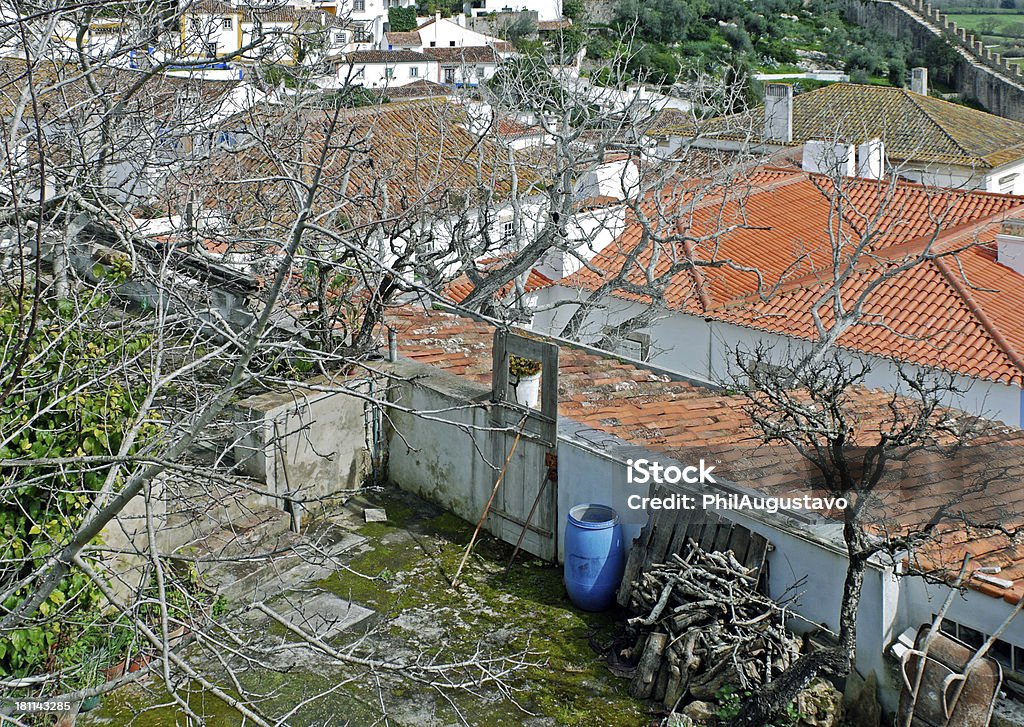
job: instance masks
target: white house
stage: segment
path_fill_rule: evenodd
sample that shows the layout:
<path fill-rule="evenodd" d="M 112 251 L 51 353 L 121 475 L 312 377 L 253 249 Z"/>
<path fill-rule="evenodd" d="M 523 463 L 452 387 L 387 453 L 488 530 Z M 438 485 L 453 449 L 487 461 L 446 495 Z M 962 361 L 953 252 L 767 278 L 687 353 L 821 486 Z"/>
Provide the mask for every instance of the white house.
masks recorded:
<path fill-rule="evenodd" d="M 432 49 L 474 47 L 480 47 L 489 46 L 501 53 L 507 54 L 513 52 L 511 44 L 499 38 L 470 29 L 465 24 L 465 16 L 459 15 L 455 19 L 443 18 L 437 13 L 434 18 L 419 26 L 415 31 L 419 36 L 422 50 Z"/>
<path fill-rule="evenodd" d="M 336 64 L 336 81 L 340 87 L 349 84 L 374 89 L 379 89 L 404 86 L 422 80 L 434 81 L 438 74 L 438 66 L 436 61 L 422 53 L 406 50 L 390 51 L 366 50 L 351 52 L 345 55 L 343 61 Z"/>
<path fill-rule="evenodd" d="M 312 8 L 325 11 L 333 16 L 345 20 L 345 27 L 348 32 L 348 44 L 345 51 L 373 49 L 379 47 L 388 23 L 388 9 L 393 8 L 415 7 L 415 0 L 286 0 L 282 3 L 274 3 L 275 6 L 284 5 L 300 9 Z M 252 4 L 249 0 L 231 0 L 233 4 L 243 5 Z"/>
<path fill-rule="evenodd" d="M 432 59 L 437 65 L 437 76 L 434 80 L 449 86 L 475 86 L 488 80 L 493 76 L 502 62 L 502 56 L 491 46 L 462 46 L 464 47 L 424 48 L 423 53 Z"/>
<path fill-rule="evenodd" d="M 255 46 L 231 60 L 295 64 L 317 60 L 341 51 L 350 43 L 351 27 L 344 20 L 324 10 L 297 9 L 290 7 L 268 7 L 238 6 L 216 0 L 204 0 L 188 6 L 182 14 L 175 56 L 185 59 L 218 59 L 235 54 L 250 45 Z"/>
<path fill-rule="evenodd" d="M 691 114 L 672 110 L 662 112 L 647 132 L 658 141 L 661 154 L 672 155 L 688 147 L 770 153 L 791 149 L 798 152 L 809 140 L 858 146 L 872 139 L 880 139 L 885 149 L 882 171 L 928 185 L 1024 195 L 1024 124 L 929 96 L 919 69 L 915 69 L 917 92 L 900 88 L 837 83 L 795 96 L 789 84 L 765 83 L 766 104 L 745 113 L 698 123 Z"/>
<path fill-rule="evenodd" d="M 475 16 L 506 12 L 536 12 L 539 21 L 559 21 L 563 17 L 561 0 L 470 0 L 471 14 Z"/>

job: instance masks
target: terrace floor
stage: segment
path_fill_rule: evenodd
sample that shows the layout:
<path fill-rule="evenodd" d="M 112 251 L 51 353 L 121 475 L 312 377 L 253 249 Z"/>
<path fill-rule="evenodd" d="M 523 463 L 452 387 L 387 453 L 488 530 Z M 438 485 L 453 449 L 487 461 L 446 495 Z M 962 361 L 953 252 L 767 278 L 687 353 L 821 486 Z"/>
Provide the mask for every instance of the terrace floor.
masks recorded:
<path fill-rule="evenodd" d="M 321 634 L 329 645 L 340 650 L 359 640 L 358 655 L 385 660 L 411 659 L 424 654 L 433 660 L 451 662 L 466 658 L 479 648 L 489 654 L 510 656 L 530 652 L 529 660 L 537 663 L 509 680 L 513 691 L 504 693 L 492 687 L 466 692 L 444 692 L 384 672 L 339 665 L 332 657 L 298 643 L 298 638 L 257 610 L 237 609 L 227 617 L 266 654 L 257 665 L 233 661 L 244 689 L 261 694 L 264 713 L 280 716 L 321 691 L 332 691 L 299 707 L 285 722 L 290 725 L 439 725 L 602 725 L 609 727 L 650 724 L 646 706 L 627 696 L 628 680 L 615 677 L 598 651 L 611 645 L 617 621 L 613 615 L 577 611 L 566 599 L 559 568 L 521 554 L 506 580 L 502 574 L 512 548 L 483 533 L 455 590 L 450 585 L 474 526 L 418 498 L 389 487 L 355 496 L 327 522 L 314 526 L 304 536 L 333 556 L 331 569 L 311 569 L 296 561 L 290 566 L 296 573 L 283 572 L 262 590 L 268 606 Z M 173 725 L 182 721 L 183 713 L 169 706 L 157 680 L 150 676 L 148 684 L 130 687 L 105 698 L 100 707 L 79 717 L 79 725 Z M 198 689 L 189 703 L 215 726 L 241 724 L 242 720 L 216 699 Z M 385 507 L 387 522 L 365 523 L 362 512 L 367 507 Z"/>

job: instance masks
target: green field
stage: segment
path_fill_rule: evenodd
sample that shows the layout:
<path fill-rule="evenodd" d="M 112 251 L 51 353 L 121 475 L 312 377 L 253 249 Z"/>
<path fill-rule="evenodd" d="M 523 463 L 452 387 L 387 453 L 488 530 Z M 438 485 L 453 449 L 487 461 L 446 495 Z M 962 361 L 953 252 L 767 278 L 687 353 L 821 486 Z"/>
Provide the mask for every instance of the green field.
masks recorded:
<path fill-rule="evenodd" d="M 986 46 L 993 46 L 993 50 L 1004 55 L 1017 56 L 1024 55 L 1024 12 L 1007 10 L 1001 12 L 988 9 L 984 12 L 972 13 L 959 12 L 947 14 L 959 27 L 963 27 L 976 34 Z"/>

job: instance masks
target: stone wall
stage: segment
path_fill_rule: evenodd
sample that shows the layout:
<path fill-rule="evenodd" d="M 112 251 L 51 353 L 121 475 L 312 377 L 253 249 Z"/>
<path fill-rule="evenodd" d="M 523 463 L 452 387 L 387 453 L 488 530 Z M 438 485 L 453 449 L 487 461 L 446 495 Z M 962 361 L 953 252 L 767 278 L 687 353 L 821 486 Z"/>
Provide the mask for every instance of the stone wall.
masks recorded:
<path fill-rule="evenodd" d="M 1024 78 L 1018 65 L 1011 65 L 998 54 L 984 48 L 982 42 L 964 28 L 959 27 L 944 14 L 922 0 L 907 0 L 901 3 L 894 0 L 846 0 L 844 9 L 847 18 L 857 24 L 876 27 L 895 37 L 907 40 L 917 49 L 922 49 L 937 36 L 948 40 L 958 52 L 959 58 L 956 68 L 950 81 L 959 93 L 978 102 L 992 113 L 1019 121 L 1024 121 Z"/>

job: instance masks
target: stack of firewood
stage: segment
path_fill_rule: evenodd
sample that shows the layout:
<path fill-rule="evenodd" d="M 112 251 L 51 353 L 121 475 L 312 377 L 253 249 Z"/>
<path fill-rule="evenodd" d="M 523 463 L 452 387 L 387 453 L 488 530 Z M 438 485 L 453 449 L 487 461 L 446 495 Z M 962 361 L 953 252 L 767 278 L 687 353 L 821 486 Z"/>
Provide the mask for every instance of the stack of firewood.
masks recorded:
<path fill-rule="evenodd" d="M 628 623 L 637 630 L 635 645 L 621 655 L 638 663 L 629 691 L 634 697 L 655 699 L 671 709 L 688 700 L 712 700 L 725 686 L 736 692 L 756 688 L 780 675 L 800 654 L 801 641 L 785 630 L 785 609 L 757 591 L 757 573 L 742 566 L 730 552 L 706 552 L 690 541 L 684 557 L 674 553 L 668 563 L 650 566 L 635 582 L 630 597 L 630 609 L 638 615 Z"/>

